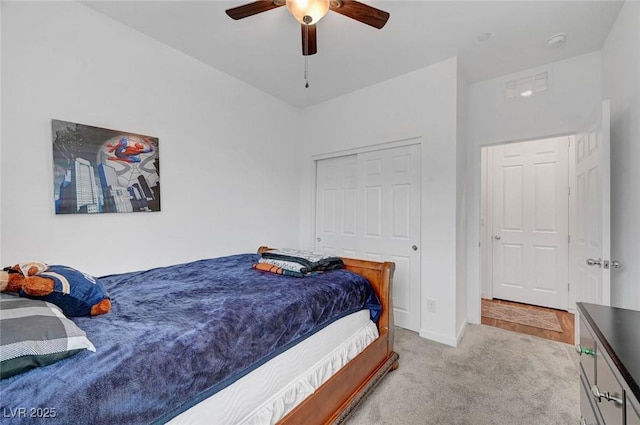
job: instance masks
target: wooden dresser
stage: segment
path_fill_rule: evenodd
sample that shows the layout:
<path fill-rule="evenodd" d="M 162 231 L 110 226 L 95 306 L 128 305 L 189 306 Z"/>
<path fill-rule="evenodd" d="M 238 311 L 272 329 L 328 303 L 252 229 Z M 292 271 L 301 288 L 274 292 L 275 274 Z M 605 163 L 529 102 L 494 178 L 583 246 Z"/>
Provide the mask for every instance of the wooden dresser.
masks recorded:
<path fill-rule="evenodd" d="M 629 310 L 586 303 L 577 303 L 580 316 L 580 344 L 575 347 L 580 355 L 581 405 L 581 425 L 640 425 L 640 340 L 640 311 Z"/>

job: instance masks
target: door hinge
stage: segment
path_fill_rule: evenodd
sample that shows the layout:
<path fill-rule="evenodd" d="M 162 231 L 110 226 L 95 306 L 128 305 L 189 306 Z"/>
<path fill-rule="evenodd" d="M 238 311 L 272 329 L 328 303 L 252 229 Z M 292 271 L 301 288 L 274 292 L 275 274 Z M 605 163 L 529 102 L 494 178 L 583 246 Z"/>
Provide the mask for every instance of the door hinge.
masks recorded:
<path fill-rule="evenodd" d="M 568 242 L 570 245 L 571 240 L 570 242 L 570 235 L 568 235 Z"/>
<path fill-rule="evenodd" d="M 567 287 L 568 292 L 570 292 L 570 282 L 568 282 Z"/>

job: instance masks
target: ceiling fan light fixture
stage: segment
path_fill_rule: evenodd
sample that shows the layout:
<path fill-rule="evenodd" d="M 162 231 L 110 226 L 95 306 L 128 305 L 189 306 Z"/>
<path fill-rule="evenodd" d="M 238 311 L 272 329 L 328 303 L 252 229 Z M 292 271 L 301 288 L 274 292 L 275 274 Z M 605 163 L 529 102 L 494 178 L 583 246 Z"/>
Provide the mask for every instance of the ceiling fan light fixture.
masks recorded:
<path fill-rule="evenodd" d="M 329 0 L 286 0 L 286 6 L 289 11 L 301 24 L 310 25 L 316 24 L 320 19 L 326 15 L 329 9 Z"/>

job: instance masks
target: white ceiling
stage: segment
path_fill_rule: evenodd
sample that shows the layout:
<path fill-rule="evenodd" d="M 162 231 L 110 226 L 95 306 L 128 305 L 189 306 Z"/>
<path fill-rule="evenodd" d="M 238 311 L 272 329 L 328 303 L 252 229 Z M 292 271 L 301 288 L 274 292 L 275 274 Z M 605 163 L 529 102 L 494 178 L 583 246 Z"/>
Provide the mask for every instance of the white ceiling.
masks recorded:
<path fill-rule="evenodd" d="M 103 1 L 89 0 L 82 3 L 129 26 L 286 102 L 297 107 L 309 106 L 458 55 L 469 82 L 481 81 L 600 49 L 623 3 L 619 1 L 520 1 L 491 1 L 361 0 L 370 5 L 389 12 L 391 16 L 386 26 L 378 30 L 331 11 L 317 25 L 318 54 L 308 57 L 310 88 L 304 88 L 305 60 L 301 53 L 301 26 L 283 7 L 236 21 L 226 15 L 224 10 L 252 1 L 187 1 L 179 0 Z M 549 36 L 562 32 L 568 34 L 565 45 L 551 49 L 544 45 Z M 491 38 L 484 43 L 476 39 L 483 33 L 491 33 Z"/>

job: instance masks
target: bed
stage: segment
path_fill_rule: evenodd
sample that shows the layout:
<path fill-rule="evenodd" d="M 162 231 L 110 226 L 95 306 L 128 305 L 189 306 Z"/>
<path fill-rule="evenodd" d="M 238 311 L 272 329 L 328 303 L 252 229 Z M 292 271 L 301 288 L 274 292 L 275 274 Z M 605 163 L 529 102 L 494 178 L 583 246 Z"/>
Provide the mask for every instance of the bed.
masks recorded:
<path fill-rule="evenodd" d="M 398 355 L 393 351 L 394 329 L 391 291 L 394 263 L 343 258 L 344 268 L 303 278 L 280 276 L 251 268 L 268 248 L 262 246 L 256 254 L 243 254 L 99 278 L 111 294 L 112 312 L 102 316 L 73 318 L 73 322 L 87 334 L 97 351 L 82 350 L 53 364 L 0 380 L 0 406 L 4 423 L 27 423 L 120 424 L 170 423 L 175 425 L 225 423 L 325 424 L 342 422 L 386 374 L 398 366 Z"/>

